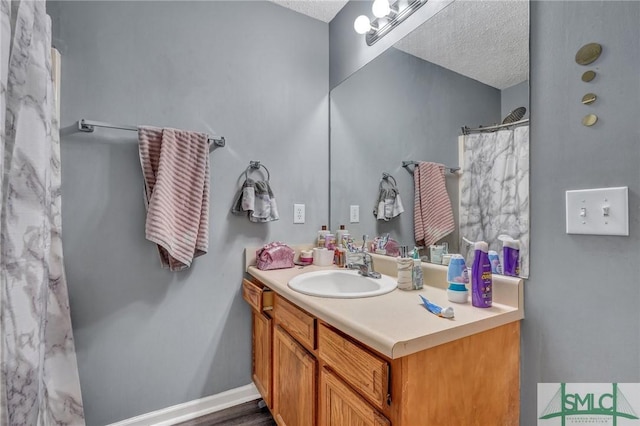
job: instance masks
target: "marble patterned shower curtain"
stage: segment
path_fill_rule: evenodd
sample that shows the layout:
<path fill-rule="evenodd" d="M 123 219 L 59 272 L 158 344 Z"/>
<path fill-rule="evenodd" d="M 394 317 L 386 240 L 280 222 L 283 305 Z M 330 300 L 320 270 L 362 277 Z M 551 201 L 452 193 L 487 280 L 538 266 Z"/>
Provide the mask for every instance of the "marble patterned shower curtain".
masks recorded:
<path fill-rule="evenodd" d="M 0 222 L 0 425 L 84 425 L 84 418 L 62 255 L 61 231 L 60 164 L 58 123 L 54 113 L 53 84 L 51 75 L 51 25 L 42 0 L 0 0 L 0 123 L 2 184 L 0 188 L 2 200 Z"/>
<path fill-rule="evenodd" d="M 487 241 L 490 249 L 501 253 L 502 243 L 496 238 L 501 234 L 506 234 L 521 241 L 520 258 L 520 275 L 527 278 L 529 271 L 528 256 L 529 250 L 529 126 L 522 126 L 514 129 L 501 130 L 493 133 L 476 133 L 464 136 L 463 155 L 464 169 L 460 184 L 460 236 L 472 241 Z M 461 244 L 461 252 L 469 262 L 471 250 L 465 244 Z"/>

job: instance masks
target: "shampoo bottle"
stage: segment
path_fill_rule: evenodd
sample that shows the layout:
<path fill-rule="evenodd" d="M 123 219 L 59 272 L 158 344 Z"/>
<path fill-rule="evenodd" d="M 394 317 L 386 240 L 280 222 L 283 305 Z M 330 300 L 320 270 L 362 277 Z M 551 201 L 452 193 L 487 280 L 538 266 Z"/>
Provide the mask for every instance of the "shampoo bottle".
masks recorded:
<path fill-rule="evenodd" d="M 520 242 L 507 235 L 499 235 L 497 238 L 503 242 L 503 246 L 502 255 L 503 255 L 502 268 L 504 275 L 511 276 L 520 276 L 519 261 Z"/>
<path fill-rule="evenodd" d="M 474 307 L 485 308 L 492 306 L 492 281 L 491 264 L 488 255 L 488 244 L 482 240 L 474 244 L 474 260 L 472 266 L 471 280 L 472 292 L 472 304 Z"/>

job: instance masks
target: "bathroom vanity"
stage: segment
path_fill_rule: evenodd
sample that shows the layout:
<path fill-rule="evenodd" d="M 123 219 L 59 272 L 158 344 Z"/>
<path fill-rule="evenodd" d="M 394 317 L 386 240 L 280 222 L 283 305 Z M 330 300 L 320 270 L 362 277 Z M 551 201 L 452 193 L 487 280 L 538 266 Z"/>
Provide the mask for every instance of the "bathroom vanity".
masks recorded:
<path fill-rule="evenodd" d="M 519 421 L 519 395 L 520 321 L 523 317 L 522 280 L 508 277 L 494 277 L 494 306 L 487 309 L 472 308 L 471 304 L 454 304 L 455 318 L 450 320 L 430 314 L 420 303 L 419 293 L 442 306 L 452 305 L 446 299 L 446 267 L 424 263 L 425 288 L 417 291 L 394 291 L 380 296 L 354 299 L 339 299 L 310 296 L 293 291 L 286 285 L 294 276 L 323 268 L 314 266 L 270 271 L 262 271 L 252 266 L 251 251 L 247 249 L 247 277 L 243 282 L 243 297 L 251 307 L 253 327 L 253 380 L 279 425 L 295 426 L 330 425 L 456 426 L 517 425 Z M 374 268 L 384 274 L 394 276 L 394 259 L 374 255 Z"/>

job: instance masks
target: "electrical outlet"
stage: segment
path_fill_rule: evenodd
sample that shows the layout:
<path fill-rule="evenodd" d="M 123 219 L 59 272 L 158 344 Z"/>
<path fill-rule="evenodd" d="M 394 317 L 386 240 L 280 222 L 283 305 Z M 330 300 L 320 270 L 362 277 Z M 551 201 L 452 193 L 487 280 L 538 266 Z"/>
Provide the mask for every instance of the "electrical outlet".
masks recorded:
<path fill-rule="evenodd" d="M 305 204 L 294 204 L 294 216 L 293 223 L 296 224 L 301 224 L 305 223 Z"/>
<path fill-rule="evenodd" d="M 359 223 L 359 205 L 351 205 L 350 208 L 350 223 Z"/>

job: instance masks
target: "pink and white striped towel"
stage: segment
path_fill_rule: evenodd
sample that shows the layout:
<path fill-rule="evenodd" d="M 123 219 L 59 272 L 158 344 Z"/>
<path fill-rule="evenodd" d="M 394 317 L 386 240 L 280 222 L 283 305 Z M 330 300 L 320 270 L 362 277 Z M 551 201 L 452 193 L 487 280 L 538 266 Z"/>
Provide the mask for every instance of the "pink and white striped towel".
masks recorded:
<path fill-rule="evenodd" d="M 178 271 L 188 268 L 195 257 L 205 254 L 208 248 L 209 194 L 209 155 L 208 138 L 206 134 L 167 128 L 140 126 L 138 130 L 140 160 L 144 177 L 145 191 L 144 198 L 147 211 L 145 231 L 146 239 L 157 244 L 162 266 L 173 271 Z"/>
<path fill-rule="evenodd" d="M 415 199 L 414 210 L 414 230 L 416 243 L 427 248 L 455 230 L 455 225 L 451 203 L 446 189 L 444 171 L 445 165 L 429 162 L 420 162 L 414 170 Z"/>

